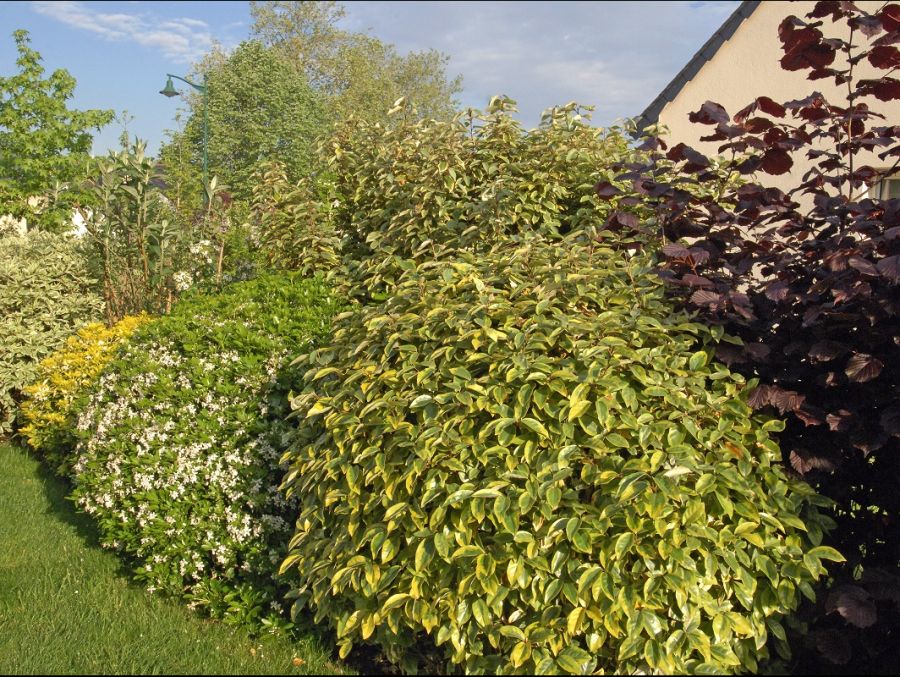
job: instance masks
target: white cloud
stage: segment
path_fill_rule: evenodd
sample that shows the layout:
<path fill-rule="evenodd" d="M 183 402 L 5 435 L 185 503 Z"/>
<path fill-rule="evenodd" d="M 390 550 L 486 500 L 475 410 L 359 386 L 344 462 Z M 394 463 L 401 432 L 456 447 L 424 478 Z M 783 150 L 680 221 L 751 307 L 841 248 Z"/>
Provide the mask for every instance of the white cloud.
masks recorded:
<path fill-rule="evenodd" d="M 201 20 L 190 18 L 185 17 L 175 20 L 181 22 L 188 26 L 192 26 L 198 28 L 203 28 L 205 29 L 209 27 L 207 23 Z"/>
<path fill-rule="evenodd" d="M 213 36 L 206 22 L 190 18 L 165 19 L 147 14 L 103 13 L 76 1 L 39 1 L 31 2 L 34 11 L 78 29 L 89 31 L 109 41 L 131 41 L 151 49 L 157 49 L 167 58 L 179 63 L 189 63 L 199 60 L 213 45 Z"/>
<path fill-rule="evenodd" d="M 682 1 L 676 2 L 419 2 L 399 3 L 380 1 L 347 4 L 343 25 L 350 30 L 371 30 L 372 34 L 396 45 L 401 52 L 434 48 L 449 55 L 448 76 L 462 74 L 464 90 L 459 98 L 464 106 L 484 107 L 492 95 L 503 93 L 517 100 L 521 119 L 526 126 L 536 125 L 544 109 L 573 100 L 596 107 L 593 121 L 604 126 L 619 118 L 639 114 L 737 6 L 737 2 Z"/>

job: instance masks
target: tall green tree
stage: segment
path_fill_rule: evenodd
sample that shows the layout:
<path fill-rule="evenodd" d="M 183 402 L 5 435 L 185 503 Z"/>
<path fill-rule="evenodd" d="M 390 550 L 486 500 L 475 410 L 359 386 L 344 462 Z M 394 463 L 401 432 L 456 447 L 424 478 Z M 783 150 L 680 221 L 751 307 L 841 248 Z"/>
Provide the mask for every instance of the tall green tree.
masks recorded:
<path fill-rule="evenodd" d="M 336 24 L 346 14 L 343 5 L 333 1 L 310 1 L 293 2 L 274 0 L 250 3 L 254 35 L 265 43 L 278 49 L 305 74 L 312 86 L 324 95 L 335 118 L 342 119 L 351 114 L 372 121 L 387 121 L 387 113 L 397 99 L 405 96 L 421 117 L 450 119 L 458 106 L 455 97 L 461 90 L 462 81 L 460 75 L 449 80 L 446 70 L 449 57 L 433 49 L 401 55 L 393 45 L 366 34 L 343 31 Z"/>
<path fill-rule="evenodd" d="M 91 130 L 99 130 L 114 119 L 114 111 L 94 109 L 82 111 L 71 109 L 66 104 L 73 95 L 76 81 L 68 71 L 60 68 L 45 78 L 40 54 L 29 46 L 30 40 L 27 30 L 16 30 L 13 35 L 18 52 L 18 72 L 10 76 L 0 76 L 0 214 L 9 213 L 28 219 L 29 229 L 38 226 L 50 229 L 61 229 L 72 207 L 80 198 L 79 180 L 85 175 L 92 140 Z"/>
<path fill-rule="evenodd" d="M 158 157 L 164 176 L 163 182 L 165 187 L 164 193 L 171 202 L 179 221 L 190 221 L 202 207 L 204 191 L 202 183 L 202 167 L 201 163 L 202 145 L 202 136 L 192 144 L 185 133 L 186 120 L 191 116 L 191 110 L 181 110 L 175 114 L 176 129 L 165 130 L 166 139 L 161 144 Z M 202 108 L 198 114 L 202 115 Z"/>
<path fill-rule="evenodd" d="M 285 165 L 289 177 L 296 180 L 311 169 L 315 142 L 327 124 L 327 112 L 319 96 L 311 89 L 304 75 L 275 50 L 265 47 L 260 41 L 244 41 L 229 55 L 218 49 L 208 54 L 197 70 L 207 74 L 209 117 L 209 156 L 210 174 L 228 186 L 235 199 L 247 199 L 251 193 L 251 175 L 260 160 L 277 160 Z M 191 150 L 195 165 L 199 168 L 203 142 L 203 96 L 191 95 L 191 108 L 182 135 L 174 134 L 161 153 L 164 166 L 181 166 L 185 141 Z"/>

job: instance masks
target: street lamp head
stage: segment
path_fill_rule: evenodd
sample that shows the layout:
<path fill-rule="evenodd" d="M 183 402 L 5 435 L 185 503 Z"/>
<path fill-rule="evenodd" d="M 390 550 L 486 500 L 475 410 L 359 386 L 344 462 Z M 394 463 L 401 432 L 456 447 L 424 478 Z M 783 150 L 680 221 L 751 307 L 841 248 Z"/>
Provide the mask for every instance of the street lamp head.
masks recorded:
<path fill-rule="evenodd" d="M 208 125 L 209 107 L 208 103 L 209 93 L 206 74 L 203 74 L 203 85 L 199 85 L 183 77 L 167 73 L 168 80 L 164 89 L 160 90 L 160 94 L 170 98 L 180 94 L 175 88 L 173 84 L 173 78 L 180 80 L 190 86 L 203 95 L 203 113 L 204 117 L 203 126 L 203 171 L 202 175 L 204 188 L 202 194 L 206 203 L 207 197 L 206 187 L 208 184 Z"/>
<path fill-rule="evenodd" d="M 179 93 L 174 87 L 173 82 L 171 77 L 169 77 L 166 84 L 165 88 L 159 91 L 159 93 L 167 97 L 173 97 L 178 95 Z"/>

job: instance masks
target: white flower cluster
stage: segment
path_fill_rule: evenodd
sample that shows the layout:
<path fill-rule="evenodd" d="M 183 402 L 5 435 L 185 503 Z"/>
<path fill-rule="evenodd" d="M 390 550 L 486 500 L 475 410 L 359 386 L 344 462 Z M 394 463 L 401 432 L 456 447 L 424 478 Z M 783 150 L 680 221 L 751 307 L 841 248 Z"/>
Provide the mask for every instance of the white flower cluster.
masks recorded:
<path fill-rule="evenodd" d="M 191 287 L 194 281 L 193 276 L 189 271 L 178 271 L 173 274 L 173 280 L 176 291 L 182 292 L 185 291 Z"/>
<path fill-rule="evenodd" d="M 265 422 L 265 391 L 274 381 L 287 356 L 285 351 L 270 357 L 260 370 L 241 369 L 241 357 L 235 350 L 209 350 L 186 358 L 176 348 L 177 344 L 158 341 L 148 345 L 126 345 L 118 363 L 132 365 L 133 373 L 105 372 L 76 425 L 81 434 L 74 471 L 77 503 L 100 522 L 104 546 L 125 552 L 140 562 L 142 575 L 152 587 L 186 592 L 205 577 L 232 579 L 264 562 L 266 572 L 275 575 L 271 562 L 283 557 L 279 545 L 285 543 L 292 526 L 285 518 L 293 509 L 278 490 L 281 472 L 278 465 L 283 424 Z"/>
<path fill-rule="evenodd" d="M 215 256 L 216 246 L 208 240 L 199 240 L 190 246 L 189 250 L 195 262 L 202 264 L 211 265 Z"/>

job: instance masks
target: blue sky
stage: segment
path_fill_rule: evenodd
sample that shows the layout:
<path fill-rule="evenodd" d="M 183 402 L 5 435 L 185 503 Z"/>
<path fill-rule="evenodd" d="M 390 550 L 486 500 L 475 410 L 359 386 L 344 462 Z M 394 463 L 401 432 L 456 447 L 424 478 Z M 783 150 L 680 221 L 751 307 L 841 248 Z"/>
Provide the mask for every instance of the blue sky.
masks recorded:
<path fill-rule="evenodd" d="M 483 107 L 493 94 L 506 94 L 519 101 L 520 119 L 528 126 L 536 126 L 542 109 L 573 100 L 597 106 L 594 122 L 603 125 L 640 113 L 738 5 L 734 2 L 345 2 L 344 29 L 369 32 L 405 51 L 435 48 L 450 56 L 448 75 L 463 75 L 462 105 Z M 186 76 L 192 65 L 215 41 L 230 49 L 249 36 L 250 16 L 247 2 L 0 2 L 0 75 L 14 73 L 16 52 L 10 33 L 21 27 L 31 32 L 31 46 L 42 54 L 47 71 L 65 67 L 78 81 L 73 106 L 80 108 L 109 108 L 132 115 L 127 131 L 148 141 L 150 152 L 155 152 L 167 129 L 175 128 L 179 100 L 159 96 L 167 72 Z M 122 127 L 115 123 L 95 137 L 94 151 L 100 153 L 117 146 Z"/>

